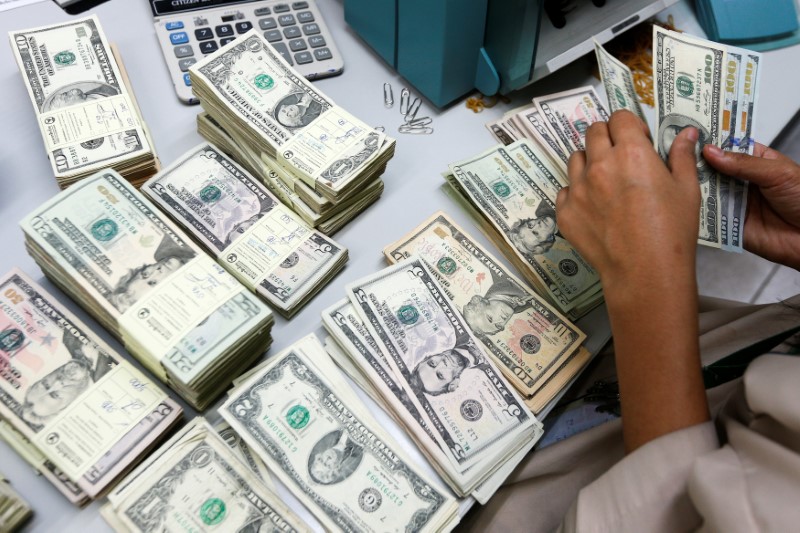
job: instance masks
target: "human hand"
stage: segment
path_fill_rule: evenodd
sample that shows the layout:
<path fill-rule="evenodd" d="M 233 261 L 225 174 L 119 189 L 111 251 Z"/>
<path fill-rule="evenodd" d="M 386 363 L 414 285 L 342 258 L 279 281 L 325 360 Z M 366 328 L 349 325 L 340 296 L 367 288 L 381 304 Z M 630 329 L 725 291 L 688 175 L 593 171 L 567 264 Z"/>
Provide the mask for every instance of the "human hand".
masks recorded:
<path fill-rule="evenodd" d="M 607 299 L 618 287 L 623 291 L 634 289 L 639 285 L 660 282 L 665 288 L 678 279 L 694 280 L 696 247 L 699 222 L 700 195 L 694 149 L 698 136 L 697 129 L 687 128 L 676 137 L 670 152 L 670 170 L 663 162 L 652 145 L 645 124 L 629 111 L 616 111 L 607 123 L 599 122 L 591 125 L 586 135 L 586 152 L 573 152 L 568 165 L 570 184 L 558 193 L 556 214 L 560 230 L 581 255 L 599 272 Z"/>
<path fill-rule="evenodd" d="M 721 173 L 741 179 L 750 181 L 747 211 L 744 227 L 744 248 L 769 260 L 800 270 L 800 166 L 789 158 L 774 150 L 756 142 L 754 156 L 732 152 L 726 152 L 714 146 L 706 145 L 703 153 L 707 161 Z"/>

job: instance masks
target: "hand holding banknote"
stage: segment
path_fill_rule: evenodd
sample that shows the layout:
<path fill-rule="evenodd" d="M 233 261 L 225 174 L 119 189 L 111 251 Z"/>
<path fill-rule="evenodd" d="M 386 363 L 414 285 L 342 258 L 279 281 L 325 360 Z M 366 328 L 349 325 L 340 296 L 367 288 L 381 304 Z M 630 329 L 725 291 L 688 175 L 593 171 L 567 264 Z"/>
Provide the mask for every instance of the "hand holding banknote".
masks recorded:
<path fill-rule="evenodd" d="M 745 248 L 769 260 L 795 268 L 800 270 L 800 166 L 791 159 L 777 151 L 756 142 L 753 156 L 742 153 L 728 152 L 712 146 L 704 147 L 703 155 L 712 166 L 722 173 L 744 180 L 750 181 L 747 217 L 745 227 Z"/>

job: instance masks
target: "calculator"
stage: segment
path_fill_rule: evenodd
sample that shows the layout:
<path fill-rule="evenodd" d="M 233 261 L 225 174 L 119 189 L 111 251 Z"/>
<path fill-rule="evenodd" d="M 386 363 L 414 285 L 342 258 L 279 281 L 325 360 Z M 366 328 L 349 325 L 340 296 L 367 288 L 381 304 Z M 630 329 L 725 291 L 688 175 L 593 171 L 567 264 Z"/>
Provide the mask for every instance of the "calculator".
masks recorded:
<path fill-rule="evenodd" d="M 317 6 L 313 0 L 294 1 L 274 0 L 149 0 L 153 11 L 156 33 L 178 97 L 185 103 L 194 104 L 199 102 L 192 92 L 188 70 L 194 63 L 255 27 L 295 70 L 310 80 L 337 75 L 343 71 L 343 61 Z"/>

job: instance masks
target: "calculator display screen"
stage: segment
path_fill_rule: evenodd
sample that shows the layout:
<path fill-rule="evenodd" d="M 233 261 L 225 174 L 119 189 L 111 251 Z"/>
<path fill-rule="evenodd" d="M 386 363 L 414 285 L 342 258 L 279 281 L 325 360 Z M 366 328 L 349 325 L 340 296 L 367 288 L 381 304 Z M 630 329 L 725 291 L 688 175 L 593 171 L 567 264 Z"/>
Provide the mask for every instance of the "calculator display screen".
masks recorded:
<path fill-rule="evenodd" d="M 158 16 L 181 13 L 202 9 L 209 8 L 226 7 L 224 6 L 251 3 L 260 0 L 149 0 L 154 15 Z"/>

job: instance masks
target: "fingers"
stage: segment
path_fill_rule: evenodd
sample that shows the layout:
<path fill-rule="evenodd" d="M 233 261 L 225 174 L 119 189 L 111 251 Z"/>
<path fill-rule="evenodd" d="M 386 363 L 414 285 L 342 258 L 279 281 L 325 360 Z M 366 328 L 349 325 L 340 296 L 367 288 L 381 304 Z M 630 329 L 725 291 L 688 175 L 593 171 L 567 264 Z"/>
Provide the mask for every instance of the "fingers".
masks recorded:
<path fill-rule="evenodd" d="M 760 186 L 768 187 L 785 181 L 787 174 L 797 173 L 797 165 L 790 159 L 776 151 L 765 147 L 757 148 L 755 153 L 760 153 L 762 157 L 757 157 L 735 152 L 726 152 L 715 146 L 706 145 L 702 153 L 710 165 L 721 173 L 741 179 L 751 181 Z"/>
<path fill-rule="evenodd" d="M 607 122 L 596 122 L 590 125 L 586 133 L 585 146 L 586 144 L 586 160 L 590 162 L 597 153 L 601 155 L 611 148 L 611 139 L 609 135 L 608 126 Z"/>
<path fill-rule="evenodd" d="M 573 183 L 578 180 L 583 176 L 586 165 L 586 153 L 583 151 L 577 151 L 572 153 L 568 161 L 568 174 L 569 182 Z"/>
<path fill-rule="evenodd" d="M 631 112 L 627 110 L 618 110 L 612 114 L 608 122 L 608 126 L 611 142 L 615 145 L 625 142 L 645 143 L 650 145 L 649 131 L 644 122 Z"/>
<path fill-rule="evenodd" d="M 691 127 L 687 127 L 677 136 L 672 144 L 669 155 L 669 165 L 673 176 L 681 180 L 690 180 L 696 183 L 697 177 L 697 160 L 695 154 L 695 148 L 698 138 L 698 129 Z"/>

